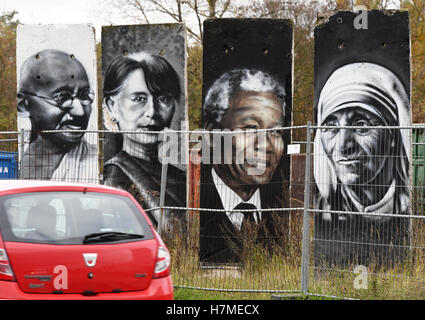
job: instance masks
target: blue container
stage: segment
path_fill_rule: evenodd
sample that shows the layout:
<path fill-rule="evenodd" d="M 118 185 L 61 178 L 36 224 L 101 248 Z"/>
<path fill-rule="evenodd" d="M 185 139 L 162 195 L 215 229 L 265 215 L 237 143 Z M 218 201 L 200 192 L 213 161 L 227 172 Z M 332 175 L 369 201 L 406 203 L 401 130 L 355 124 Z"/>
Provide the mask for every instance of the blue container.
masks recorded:
<path fill-rule="evenodd" d="M 16 152 L 12 152 L 0 151 L 0 179 L 16 179 L 17 177 L 17 159 L 16 161 L 17 154 Z"/>

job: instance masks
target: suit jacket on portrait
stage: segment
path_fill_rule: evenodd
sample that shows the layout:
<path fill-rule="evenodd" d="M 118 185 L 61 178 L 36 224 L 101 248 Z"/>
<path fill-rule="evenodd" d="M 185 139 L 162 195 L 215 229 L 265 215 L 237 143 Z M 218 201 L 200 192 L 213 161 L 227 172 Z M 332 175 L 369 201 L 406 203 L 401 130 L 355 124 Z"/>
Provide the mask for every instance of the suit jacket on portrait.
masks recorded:
<path fill-rule="evenodd" d="M 286 231 L 287 214 L 282 212 L 267 211 L 262 213 L 261 221 L 256 229 L 251 232 L 242 232 L 237 229 L 230 220 L 225 211 L 213 211 L 217 209 L 223 210 L 223 205 L 219 194 L 213 180 L 211 170 L 211 166 L 205 164 L 202 168 L 200 206 L 203 208 L 214 209 L 211 211 L 200 211 L 200 256 L 201 262 L 216 263 L 235 263 L 240 262 L 245 248 L 253 243 L 252 240 L 257 244 L 262 243 L 269 246 L 277 236 L 280 240 L 281 233 Z M 270 184 L 260 187 L 260 196 L 262 209 L 273 208 L 281 208 L 284 206 L 282 198 L 282 180 L 280 183 Z"/>

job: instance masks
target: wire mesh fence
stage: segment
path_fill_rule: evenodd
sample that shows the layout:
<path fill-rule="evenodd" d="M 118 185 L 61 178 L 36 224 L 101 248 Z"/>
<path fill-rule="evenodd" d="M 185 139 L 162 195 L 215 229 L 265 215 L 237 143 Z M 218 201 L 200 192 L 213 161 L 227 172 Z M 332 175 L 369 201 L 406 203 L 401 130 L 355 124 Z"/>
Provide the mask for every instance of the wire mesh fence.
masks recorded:
<path fill-rule="evenodd" d="M 19 149 L 18 147 L 20 168 L 19 177 L 22 179 L 31 179 L 75 182 L 99 183 L 99 166 L 98 131 L 70 130 L 52 130 L 36 133 L 23 130 L 19 133 L 22 139 L 19 142 Z"/>
<path fill-rule="evenodd" d="M 416 169 L 411 160 L 418 162 L 425 161 L 416 152 L 412 155 L 412 133 L 420 127 L 390 127 L 365 125 L 340 127 L 332 125 L 312 128 L 314 151 L 310 154 L 313 164 L 313 175 L 309 183 L 314 195 L 314 200 L 306 204 L 311 220 L 309 266 L 309 291 L 328 295 L 361 298 L 423 298 L 422 282 L 423 248 L 423 205 L 421 197 L 424 184 L 424 180 L 416 180 L 414 185 L 412 178 Z"/>
<path fill-rule="evenodd" d="M 176 287 L 239 292 L 288 293 L 299 292 L 300 278 L 301 232 L 302 207 L 294 200 L 295 205 L 291 207 L 292 191 L 290 185 L 291 156 L 286 153 L 286 141 L 290 141 L 291 129 L 285 128 L 267 130 L 241 131 L 194 132 L 190 136 L 191 148 L 189 170 L 189 189 L 191 190 L 188 202 L 192 207 L 188 213 L 188 231 L 186 237 L 164 235 L 174 258 L 173 269 L 173 280 Z M 256 172 L 250 177 L 249 169 Z M 273 167 L 271 171 L 261 169 Z M 243 150 L 243 156 L 236 151 Z M 261 168 L 261 160 L 265 166 Z M 258 136 L 251 135 L 259 132 Z"/>
<path fill-rule="evenodd" d="M 425 239 L 424 191 L 425 181 L 425 126 L 397 127 L 371 126 L 309 126 L 252 130 L 210 132 L 206 131 L 133 132 L 85 131 L 76 135 L 85 141 L 80 149 L 66 148 L 49 149 L 51 138 L 31 149 L 32 139 L 24 138 L 23 132 L 0 132 L 0 159 L 5 154 L 8 170 L 13 167 L 14 175 L 0 178 L 44 179 L 102 183 L 127 190 L 139 201 L 160 232 L 172 255 L 172 272 L 174 285 L 181 288 L 224 291 L 276 293 L 297 293 L 354 298 L 425 298 L 423 278 Z M 57 158 L 65 159 L 64 151 L 70 150 L 69 161 L 57 164 Z M 291 139 L 300 149 L 289 155 Z M 259 170 L 251 178 L 246 169 L 254 167 Z M 43 137 L 55 136 L 56 131 L 45 131 Z M 242 158 L 234 157 L 241 148 L 244 152 Z M 255 206 L 240 206 L 241 202 Z M 271 173 L 265 169 L 274 167 Z"/>

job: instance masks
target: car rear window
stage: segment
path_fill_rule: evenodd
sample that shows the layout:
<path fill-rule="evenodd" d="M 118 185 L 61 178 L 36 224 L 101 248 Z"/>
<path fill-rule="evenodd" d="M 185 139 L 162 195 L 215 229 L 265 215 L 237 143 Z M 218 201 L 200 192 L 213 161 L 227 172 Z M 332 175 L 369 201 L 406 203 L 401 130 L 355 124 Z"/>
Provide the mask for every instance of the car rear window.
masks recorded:
<path fill-rule="evenodd" d="M 0 227 L 4 241 L 61 244 L 82 244 L 85 237 L 89 234 L 114 232 L 143 235 L 143 240 L 152 239 L 153 235 L 146 220 L 135 204 L 128 197 L 104 193 L 84 192 L 32 192 L 0 197 Z M 139 238 L 131 238 L 118 241 L 120 242 L 142 240 Z"/>

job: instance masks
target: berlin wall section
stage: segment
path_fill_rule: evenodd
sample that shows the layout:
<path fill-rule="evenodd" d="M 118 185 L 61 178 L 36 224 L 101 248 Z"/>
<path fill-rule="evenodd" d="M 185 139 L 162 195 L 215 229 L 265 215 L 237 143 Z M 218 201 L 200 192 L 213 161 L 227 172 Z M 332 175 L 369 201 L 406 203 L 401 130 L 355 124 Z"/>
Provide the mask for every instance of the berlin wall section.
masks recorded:
<path fill-rule="evenodd" d="M 315 212 L 314 247 L 315 264 L 319 266 L 323 264 L 349 265 L 364 264 L 390 265 L 401 260 L 406 253 L 410 243 L 409 229 L 410 219 L 378 215 L 383 214 L 410 215 L 411 133 L 408 129 L 385 129 L 386 126 L 411 126 L 410 88 L 410 41 L 408 12 L 361 11 L 357 13 L 341 11 L 318 24 L 315 29 L 314 82 L 314 104 L 316 125 L 324 127 L 316 130 L 314 144 L 314 177 L 316 186 L 315 209 L 326 211 Z M 327 128 L 327 127 L 354 126 L 359 129 Z M 369 126 L 366 130 L 361 126 Z M 331 213 L 326 210 L 340 212 Z"/>
<path fill-rule="evenodd" d="M 180 130 L 188 129 L 187 122 L 186 36 L 184 24 L 157 24 L 102 27 L 102 72 L 103 92 L 102 103 L 104 129 L 110 131 L 105 134 L 104 152 L 105 158 L 103 178 L 105 184 L 130 191 L 144 209 L 158 208 L 162 205 L 174 207 L 186 207 L 187 164 L 185 160 L 188 152 L 187 140 L 181 133 L 173 143 L 174 146 L 178 145 L 177 157 L 164 167 L 160 152 L 165 140 L 159 133 L 167 129 Z M 163 221 L 158 210 L 148 211 L 148 215 L 156 226 L 161 220 L 167 228 L 172 228 L 177 224 L 185 224 L 185 210 L 164 210 Z M 165 189 L 164 198 L 161 203 L 161 181 Z"/>
<path fill-rule="evenodd" d="M 202 122 L 205 130 L 246 131 L 252 129 L 272 129 L 276 127 L 287 127 L 292 125 L 292 77 L 293 55 L 293 26 L 289 20 L 269 19 L 216 19 L 204 21 L 203 66 L 203 89 Z M 267 144 L 263 151 L 258 153 L 258 157 L 264 156 L 265 166 L 262 171 L 252 172 L 260 168 L 249 158 L 247 150 L 259 142 L 245 135 L 242 144 L 238 140 L 239 136 L 229 139 L 224 136 L 215 140 L 210 140 L 211 162 L 203 161 L 201 168 L 200 206 L 210 210 L 200 212 L 200 258 L 202 262 L 217 263 L 240 262 L 244 257 L 245 244 L 253 242 L 270 248 L 275 240 L 284 246 L 288 233 L 288 213 L 281 211 L 260 211 L 260 209 L 289 208 L 290 157 L 286 153 L 286 149 L 291 140 L 291 130 L 270 130 L 265 133 Z M 243 161 L 238 162 L 237 157 L 242 154 L 246 156 Z M 223 146 L 227 140 L 231 145 Z"/>
<path fill-rule="evenodd" d="M 97 133 L 83 132 L 85 130 L 97 130 L 97 93 L 95 37 L 94 28 L 88 25 L 61 25 L 19 25 L 17 29 L 16 59 L 17 73 L 18 130 L 25 129 L 24 150 L 19 150 L 21 167 L 20 177 L 26 179 L 38 179 L 80 182 L 99 182 L 98 153 L 98 144 Z M 47 130 L 60 130 L 63 132 L 41 132 Z"/>

